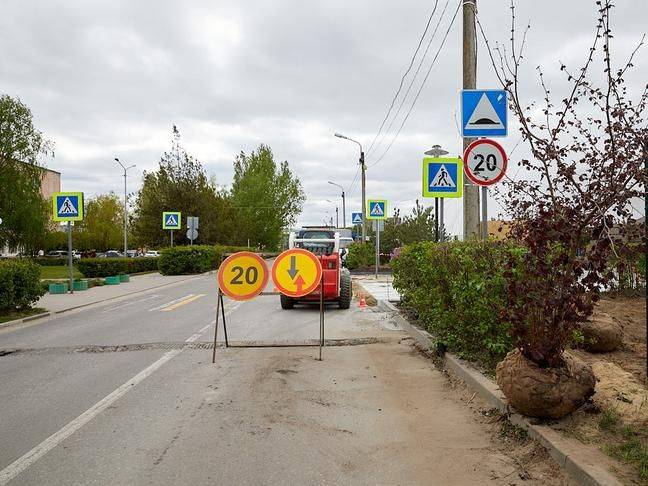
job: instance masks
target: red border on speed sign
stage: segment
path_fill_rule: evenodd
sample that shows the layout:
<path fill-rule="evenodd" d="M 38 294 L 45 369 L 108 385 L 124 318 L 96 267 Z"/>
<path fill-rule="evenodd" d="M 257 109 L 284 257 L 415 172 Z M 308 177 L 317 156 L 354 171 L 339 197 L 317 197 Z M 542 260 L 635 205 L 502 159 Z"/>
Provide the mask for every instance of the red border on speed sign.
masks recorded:
<path fill-rule="evenodd" d="M 506 172 L 508 161 L 506 153 L 503 147 L 496 141 L 489 139 L 480 139 L 473 142 L 466 147 L 463 155 L 464 167 L 464 171 L 468 179 L 475 184 L 482 186 L 490 186 L 500 181 L 504 176 Z M 499 175 L 490 180 L 486 181 L 477 177 L 471 172 L 470 167 L 469 158 L 474 149 L 484 144 L 493 146 L 498 150 L 501 155 L 503 162 Z"/>

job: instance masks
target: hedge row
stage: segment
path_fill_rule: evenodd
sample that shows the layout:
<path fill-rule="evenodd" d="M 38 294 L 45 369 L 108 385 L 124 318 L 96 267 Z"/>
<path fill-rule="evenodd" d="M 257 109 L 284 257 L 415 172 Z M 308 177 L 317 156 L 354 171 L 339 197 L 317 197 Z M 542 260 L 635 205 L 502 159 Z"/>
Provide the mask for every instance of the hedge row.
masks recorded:
<path fill-rule="evenodd" d="M 0 311 L 12 311 L 26 309 L 30 307 L 45 293 L 40 284 L 40 269 L 38 265 L 28 260 L 19 260 L 17 259 L 0 261 Z"/>
<path fill-rule="evenodd" d="M 203 273 L 217 268 L 224 254 L 248 250 L 250 249 L 246 247 L 224 246 L 218 245 L 214 246 L 200 245 L 192 246 L 179 246 L 162 250 L 159 263 L 159 271 L 164 275 L 178 275 Z"/>
<path fill-rule="evenodd" d="M 82 274 L 88 278 L 99 278 L 123 274 L 130 274 L 158 270 L 158 262 L 159 258 L 153 258 L 145 257 L 143 258 L 87 258 L 76 260 L 75 265 Z"/>
<path fill-rule="evenodd" d="M 401 293 L 403 305 L 417 317 L 437 339 L 441 343 L 464 358 L 471 359 L 491 368 L 514 347 L 509 332 L 509 324 L 500 320 L 500 311 L 506 303 L 505 282 L 503 273 L 504 263 L 510 255 L 519 255 L 522 250 L 509 244 L 500 242 L 463 242 L 441 243 L 424 242 L 406 246 L 391 263 L 394 277 L 394 287 Z"/>
<path fill-rule="evenodd" d="M 57 258 L 38 257 L 31 260 L 41 266 L 67 266 L 68 262 L 67 258 L 61 258 L 55 257 Z"/>
<path fill-rule="evenodd" d="M 351 269 L 371 267 L 375 266 L 375 246 L 368 243 L 355 242 L 347 246 L 348 253 L 346 259 L 346 264 L 347 268 Z"/>

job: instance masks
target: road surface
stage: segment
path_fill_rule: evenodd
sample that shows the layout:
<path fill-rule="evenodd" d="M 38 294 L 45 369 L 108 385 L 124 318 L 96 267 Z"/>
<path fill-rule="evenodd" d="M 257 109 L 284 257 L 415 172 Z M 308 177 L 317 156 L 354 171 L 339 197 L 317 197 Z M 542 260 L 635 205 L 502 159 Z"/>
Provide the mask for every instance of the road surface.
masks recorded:
<path fill-rule="evenodd" d="M 215 297 L 214 275 L 201 277 L 124 300 L 97 305 L 50 320 L 0 330 L 0 485 L 141 484 L 441 484 L 512 484 L 495 480 L 505 468 L 515 468 L 508 457 L 492 449 L 489 435 L 472 419 L 471 412 L 448 398 L 443 376 L 411 345 L 411 341 L 382 313 L 358 307 L 356 300 L 348 311 L 326 308 L 326 338 L 346 341 L 324 348 L 323 361 L 317 361 L 317 347 L 265 348 L 216 348 L 216 364 L 211 363 Z M 289 311 L 281 310 L 278 296 L 263 296 L 245 303 L 226 301 L 229 340 L 241 343 L 300 342 L 318 337 L 319 315 L 316 307 L 299 307 Z"/>

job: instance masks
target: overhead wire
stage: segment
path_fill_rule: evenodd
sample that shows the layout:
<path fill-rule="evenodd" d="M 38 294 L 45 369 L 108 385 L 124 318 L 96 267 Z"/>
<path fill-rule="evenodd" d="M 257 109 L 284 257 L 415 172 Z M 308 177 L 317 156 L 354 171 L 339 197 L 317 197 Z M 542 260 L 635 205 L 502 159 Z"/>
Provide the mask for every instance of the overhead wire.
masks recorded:
<path fill-rule="evenodd" d="M 377 160 L 367 167 L 372 167 L 378 164 L 385 156 L 389 151 L 398 137 L 401 131 L 409 117 L 420 95 L 441 51 L 443 48 L 448 35 L 456 19 L 459 9 L 463 2 L 461 1 L 457 3 L 457 7 L 440 45 L 417 92 L 405 116 L 392 140 L 386 149 Z"/>
<path fill-rule="evenodd" d="M 411 70 L 413 66 L 416 56 L 429 29 L 430 24 L 438 6 L 438 0 L 436 0 L 433 10 L 429 17 L 424 31 L 420 39 L 417 47 L 407 69 L 401 78 L 399 86 L 391 102 L 388 110 L 378 130 L 367 151 L 368 156 L 374 147 L 376 141 L 380 135 L 385 124 L 389 118 L 395 103 L 403 87 L 405 79 Z M 390 129 L 398 115 L 402 107 L 403 103 L 409 94 L 412 85 L 417 76 L 429 50 L 431 44 L 436 34 L 440 21 L 444 14 L 449 0 L 446 0 L 446 4 L 434 31 L 420 60 L 416 71 L 411 80 L 406 93 L 403 97 L 397 111 L 383 136 L 375 147 L 377 148 L 381 145 L 385 135 Z"/>

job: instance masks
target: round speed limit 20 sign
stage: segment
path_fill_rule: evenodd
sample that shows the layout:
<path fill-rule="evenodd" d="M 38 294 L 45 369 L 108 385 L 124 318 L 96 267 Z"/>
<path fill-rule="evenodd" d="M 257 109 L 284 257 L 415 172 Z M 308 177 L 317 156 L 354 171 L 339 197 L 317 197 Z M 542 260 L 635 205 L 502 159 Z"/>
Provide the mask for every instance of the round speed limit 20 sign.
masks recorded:
<path fill-rule="evenodd" d="M 467 178 L 475 184 L 482 186 L 487 186 L 492 185 L 498 182 L 504 177 L 507 167 L 507 156 L 502 146 L 498 143 L 489 139 L 481 139 L 473 142 L 464 150 L 464 168 Z"/>
<path fill-rule="evenodd" d="M 269 274 L 266 262 L 258 255 L 252 252 L 243 251 L 234 254 L 226 258 L 221 264 L 218 271 L 218 285 L 222 292 L 230 298 L 238 301 L 249 300 L 260 294 L 265 288 L 268 282 Z"/>

